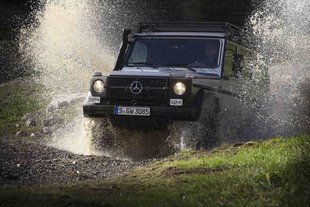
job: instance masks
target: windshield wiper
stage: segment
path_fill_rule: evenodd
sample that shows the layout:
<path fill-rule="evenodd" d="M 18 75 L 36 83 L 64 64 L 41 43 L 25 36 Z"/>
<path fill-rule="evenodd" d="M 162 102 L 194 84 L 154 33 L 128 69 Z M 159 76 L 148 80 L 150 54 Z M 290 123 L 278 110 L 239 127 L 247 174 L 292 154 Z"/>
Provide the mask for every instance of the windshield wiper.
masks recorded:
<path fill-rule="evenodd" d="M 169 67 L 186 67 L 186 65 L 180 63 L 174 62 L 168 62 L 170 63 L 165 63 L 164 66 Z"/>
<path fill-rule="evenodd" d="M 140 65 L 147 66 L 153 66 L 154 64 L 153 63 L 139 62 L 134 62 L 132 63 L 128 63 L 128 65 L 132 65 L 137 66 L 135 65 L 142 66 Z"/>
<path fill-rule="evenodd" d="M 191 71 L 196 72 L 198 72 L 196 70 L 189 65 L 187 65 L 186 68 Z"/>
<path fill-rule="evenodd" d="M 164 66 L 169 67 L 180 67 L 185 68 L 191 71 L 196 72 L 196 70 L 191 67 L 189 66 L 191 65 L 185 65 L 180 63 L 174 62 L 170 62 L 172 63 L 168 63 L 164 64 Z"/>

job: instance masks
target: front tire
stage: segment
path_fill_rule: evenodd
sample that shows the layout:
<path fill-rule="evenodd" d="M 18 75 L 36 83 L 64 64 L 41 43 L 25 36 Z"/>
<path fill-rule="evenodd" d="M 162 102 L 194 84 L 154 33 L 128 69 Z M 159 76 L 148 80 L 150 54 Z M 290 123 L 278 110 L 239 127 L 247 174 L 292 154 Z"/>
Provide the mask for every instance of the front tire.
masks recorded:
<path fill-rule="evenodd" d="M 89 154 L 100 154 L 106 156 L 119 158 L 124 159 L 141 160 L 155 158 L 164 157 L 174 152 L 175 150 L 168 140 L 169 135 L 169 131 L 167 128 L 159 130 L 143 131 L 135 129 L 122 128 L 118 126 L 112 124 L 113 121 L 108 118 L 98 118 L 94 119 L 89 119 L 85 122 L 85 126 L 87 133 L 88 144 Z"/>

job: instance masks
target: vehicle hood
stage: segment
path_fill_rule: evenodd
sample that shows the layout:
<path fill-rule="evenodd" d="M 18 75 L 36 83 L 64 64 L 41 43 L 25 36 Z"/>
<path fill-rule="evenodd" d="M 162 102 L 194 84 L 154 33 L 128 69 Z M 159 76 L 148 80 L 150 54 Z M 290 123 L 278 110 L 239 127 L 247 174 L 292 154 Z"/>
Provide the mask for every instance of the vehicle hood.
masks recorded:
<path fill-rule="evenodd" d="M 112 71 L 109 76 L 132 76 L 137 77 L 141 76 L 146 77 L 163 77 L 182 78 L 186 78 L 191 77 L 190 74 L 194 73 L 184 68 L 161 68 L 141 67 L 126 67 L 121 70 L 117 71 Z"/>

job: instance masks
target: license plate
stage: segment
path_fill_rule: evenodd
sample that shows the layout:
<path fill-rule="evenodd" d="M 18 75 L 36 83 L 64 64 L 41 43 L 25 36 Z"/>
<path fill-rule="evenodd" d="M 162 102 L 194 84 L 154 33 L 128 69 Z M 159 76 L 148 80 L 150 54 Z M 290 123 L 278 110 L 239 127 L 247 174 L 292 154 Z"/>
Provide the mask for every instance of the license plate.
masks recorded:
<path fill-rule="evenodd" d="M 116 115 L 133 116 L 150 116 L 150 108 L 146 107 L 122 107 L 118 106 L 114 108 L 114 114 Z"/>

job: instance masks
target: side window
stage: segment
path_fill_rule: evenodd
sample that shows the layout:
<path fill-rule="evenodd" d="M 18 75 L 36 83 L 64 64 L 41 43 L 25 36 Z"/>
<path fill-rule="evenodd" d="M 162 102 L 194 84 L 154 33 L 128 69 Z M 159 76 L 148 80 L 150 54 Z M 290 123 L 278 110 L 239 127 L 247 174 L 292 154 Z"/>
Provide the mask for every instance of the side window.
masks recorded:
<path fill-rule="evenodd" d="M 227 43 L 226 47 L 224 65 L 224 75 L 229 76 L 231 76 L 238 75 L 234 77 L 239 77 L 241 76 L 245 78 L 248 77 L 250 77 L 249 69 L 246 67 L 245 66 L 246 59 L 248 55 L 248 51 L 245 50 L 240 47 Z"/>
<path fill-rule="evenodd" d="M 142 62 L 142 63 L 146 62 L 147 50 L 147 46 L 145 44 L 138 42 L 136 42 L 130 58 L 128 62 L 129 63 L 137 63 Z"/>
<path fill-rule="evenodd" d="M 224 75 L 228 76 L 232 76 L 234 73 L 233 69 L 234 65 L 234 62 L 235 46 L 231 45 L 232 44 L 227 43 L 226 48 L 224 60 Z"/>

